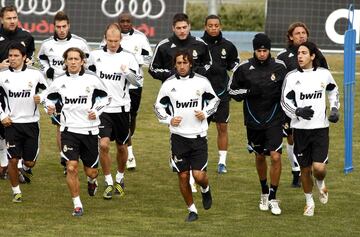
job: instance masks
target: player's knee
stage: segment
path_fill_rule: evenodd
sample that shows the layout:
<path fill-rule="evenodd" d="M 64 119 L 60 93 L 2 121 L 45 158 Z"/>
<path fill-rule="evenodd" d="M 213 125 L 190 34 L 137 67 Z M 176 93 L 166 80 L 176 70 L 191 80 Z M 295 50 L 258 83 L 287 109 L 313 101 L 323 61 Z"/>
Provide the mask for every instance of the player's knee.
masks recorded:
<path fill-rule="evenodd" d="M 108 153 L 110 149 L 109 143 L 108 142 L 100 141 L 100 151 L 103 153 Z"/>
<path fill-rule="evenodd" d="M 24 161 L 24 163 L 27 167 L 31 168 L 34 167 L 34 166 L 36 162 L 34 161 Z"/>
<path fill-rule="evenodd" d="M 188 171 L 185 171 L 178 173 L 179 178 L 182 180 L 189 180 L 190 178 L 190 172 Z"/>
<path fill-rule="evenodd" d="M 325 165 L 313 165 L 313 168 L 314 176 L 319 179 L 320 177 L 320 179 L 324 177 L 325 177 L 326 172 L 326 168 Z"/>
<path fill-rule="evenodd" d="M 207 175 L 205 171 L 193 171 L 193 176 L 196 182 L 198 183 L 202 183 L 203 181 L 207 179 Z"/>
<path fill-rule="evenodd" d="M 74 176 L 78 174 L 78 168 L 76 166 L 69 164 L 71 165 L 67 165 L 67 171 L 68 175 L 70 175 Z"/>
<path fill-rule="evenodd" d="M 98 175 L 98 171 L 97 169 L 89 168 L 86 170 L 86 175 L 92 179 L 95 179 Z"/>
<path fill-rule="evenodd" d="M 272 164 L 276 164 L 281 163 L 281 154 L 279 152 L 275 151 L 271 151 L 270 153 L 271 159 Z"/>
<path fill-rule="evenodd" d="M 117 149 L 118 153 L 122 154 L 127 153 L 127 144 L 117 144 Z"/>

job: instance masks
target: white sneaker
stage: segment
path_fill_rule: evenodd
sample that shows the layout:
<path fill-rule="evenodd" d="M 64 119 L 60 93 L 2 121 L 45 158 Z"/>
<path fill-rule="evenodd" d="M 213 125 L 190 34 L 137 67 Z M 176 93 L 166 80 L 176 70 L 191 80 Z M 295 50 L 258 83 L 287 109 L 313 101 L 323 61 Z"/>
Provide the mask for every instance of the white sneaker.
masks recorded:
<path fill-rule="evenodd" d="M 269 199 L 268 201 L 269 194 L 261 194 L 259 206 L 259 209 L 262 211 L 268 211 L 269 209 Z"/>
<path fill-rule="evenodd" d="M 281 210 L 279 206 L 279 201 L 275 199 L 271 199 L 273 200 L 269 200 L 269 207 L 273 215 L 279 215 L 281 214 Z"/>
<path fill-rule="evenodd" d="M 313 216 L 314 214 L 315 205 L 313 205 L 307 206 L 307 204 L 304 208 L 304 212 L 303 215 L 306 216 Z"/>
<path fill-rule="evenodd" d="M 326 204 L 328 201 L 328 196 L 329 196 L 327 188 L 326 187 L 322 189 L 319 193 L 319 199 L 322 204 Z"/>
<path fill-rule="evenodd" d="M 128 157 L 128 159 L 126 163 L 127 169 L 130 170 L 134 169 L 136 168 L 136 164 L 135 157 Z"/>

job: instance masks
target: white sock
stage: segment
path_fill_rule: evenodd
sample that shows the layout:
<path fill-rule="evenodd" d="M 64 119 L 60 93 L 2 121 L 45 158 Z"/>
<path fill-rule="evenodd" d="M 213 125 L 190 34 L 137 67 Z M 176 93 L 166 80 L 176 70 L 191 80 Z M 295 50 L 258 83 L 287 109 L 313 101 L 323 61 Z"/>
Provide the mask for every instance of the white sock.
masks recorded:
<path fill-rule="evenodd" d="M 0 166 L 2 167 L 6 167 L 8 166 L 8 162 L 7 153 L 6 144 L 4 139 L 0 139 Z"/>
<path fill-rule="evenodd" d="M 133 147 L 131 146 L 129 146 L 127 147 L 128 151 L 128 157 L 129 157 L 133 158 L 134 156 L 133 151 Z"/>
<path fill-rule="evenodd" d="M 197 210 L 197 209 L 194 203 L 192 204 L 188 207 L 189 212 L 193 212 L 198 213 Z"/>
<path fill-rule="evenodd" d="M 122 182 L 121 181 L 124 177 L 124 173 L 119 173 L 121 172 L 117 171 L 116 178 L 116 182 L 118 183 Z"/>
<path fill-rule="evenodd" d="M 106 185 L 111 185 L 112 187 L 113 183 L 113 179 L 111 174 L 107 174 L 109 175 L 105 175 L 105 182 L 108 184 Z"/>
<path fill-rule="evenodd" d="M 72 198 L 74 206 L 74 208 L 79 207 L 83 208 L 81 201 L 79 196 Z"/>
<path fill-rule="evenodd" d="M 295 156 L 293 152 L 293 147 L 295 146 L 288 144 L 286 146 L 287 152 L 287 156 L 292 168 L 292 171 L 300 171 L 300 167 Z"/>
<path fill-rule="evenodd" d="M 195 184 L 195 180 L 192 173 L 192 170 L 190 170 L 190 177 L 189 181 L 190 185 L 194 185 Z"/>
<path fill-rule="evenodd" d="M 20 169 L 23 168 L 23 159 L 19 159 L 17 166 L 19 170 Z"/>
<path fill-rule="evenodd" d="M 205 193 L 209 191 L 209 184 L 204 190 L 200 185 L 200 189 L 202 193 Z"/>
<path fill-rule="evenodd" d="M 219 160 L 218 164 L 222 164 L 226 165 L 227 151 L 228 150 L 220 150 L 218 151 L 219 155 Z"/>
<path fill-rule="evenodd" d="M 32 169 L 24 164 L 22 164 L 22 168 L 26 171 Z"/>
<path fill-rule="evenodd" d="M 306 205 L 309 206 L 313 206 L 315 205 L 314 202 L 313 198 L 312 193 L 304 193 L 305 195 L 306 201 Z"/>
<path fill-rule="evenodd" d="M 16 194 L 21 193 L 20 186 L 18 185 L 14 187 L 12 187 L 13 194 Z"/>
<path fill-rule="evenodd" d="M 87 181 L 92 184 L 96 182 L 98 180 L 96 178 L 92 179 L 91 177 L 87 176 Z"/>
<path fill-rule="evenodd" d="M 321 191 L 325 188 L 325 184 L 324 180 L 319 180 L 315 179 L 317 187 L 318 187 L 319 191 Z"/>

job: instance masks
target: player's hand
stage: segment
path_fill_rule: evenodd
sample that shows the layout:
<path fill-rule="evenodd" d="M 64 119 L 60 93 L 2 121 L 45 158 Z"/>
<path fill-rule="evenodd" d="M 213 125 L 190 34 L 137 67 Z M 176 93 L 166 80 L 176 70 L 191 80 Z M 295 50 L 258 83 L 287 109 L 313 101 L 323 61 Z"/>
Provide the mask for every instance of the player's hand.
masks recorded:
<path fill-rule="evenodd" d="M 92 110 L 88 112 L 88 119 L 91 120 L 95 120 L 97 117 L 96 113 L 94 112 L 96 111 L 92 111 Z"/>
<path fill-rule="evenodd" d="M 55 109 L 56 109 L 54 105 L 50 105 L 48 106 L 47 107 L 47 114 L 50 115 L 54 114 L 55 113 Z"/>
<path fill-rule="evenodd" d="M 123 74 L 125 74 L 125 75 L 129 73 L 129 69 L 127 65 L 122 64 L 120 67 L 122 75 Z"/>
<path fill-rule="evenodd" d="M 7 117 L 5 118 L 1 121 L 1 122 L 4 127 L 8 127 L 11 126 L 12 122 L 10 118 L 11 117 Z"/>
<path fill-rule="evenodd" d="M 34 99 L 35 104 L 40 104 L 41 100 L 40 96 L 38 95 L 34 95 L 33 99 Z"/>
<path fill-rule="evenodd" d="M 27 58 L 26 59 L 25 61 L 26 65 L 33 65 L 33 61 L 31 59 Z"/>
<path fill-rule="evenodd" d="M 332 107 L 328 119 L 330 122 L 334 123 L 338 122 L 340 115 L 338 109 L 336 107 Z"/>
<path fill-rule="evenodd" d="M 305 106 L 304 108 L 300 107 L 295 110 L 295 114 L 300 117 L 305 118 L 303 119 L 310 120 L 313 116 L 314 112 L 315 111 L 310 108 L 313 106 Z"/>
<path fill-rule="evenodd" d="M 171 125 L 175 127 L 179 126 L 182 120 L 182 117 L 180 116 L 176 116 L 172 118 L 170 122 Z"/>
<path fill-rule="evenodd" d="M 0 69 L 8 68 L 10 65 L 9 60 L 8 59 L 4 59 L 0 64 Z"/>
<path fill-rule="evenodd" d="M 199 111 L 195 110 L 195 116 L 198 120 L 203 121 L 205 118 L 205 114 L 201 111 Z"/>

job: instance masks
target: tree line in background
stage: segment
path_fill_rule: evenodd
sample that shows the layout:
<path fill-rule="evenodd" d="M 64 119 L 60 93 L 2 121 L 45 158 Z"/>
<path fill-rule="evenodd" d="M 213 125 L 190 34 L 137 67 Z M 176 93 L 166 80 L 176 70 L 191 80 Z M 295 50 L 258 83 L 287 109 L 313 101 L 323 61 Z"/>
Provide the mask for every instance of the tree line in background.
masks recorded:
<path fill-rule="evenodd" d="M 225 31 L 256 31 L 260 32 L 265 30 L 265 7 L 264 3 L 258 3 L 254 4 L 221 4 L 221 5 L 218 11 L 219 16 L 221 16 L 222 24 L 222 29 Z M 192 30 L 204 30 L 204 21 L 208 13 L 208 9 L 206 4 L 188 3 L 186 7 L 186 13 L 190 16 Z"/>

